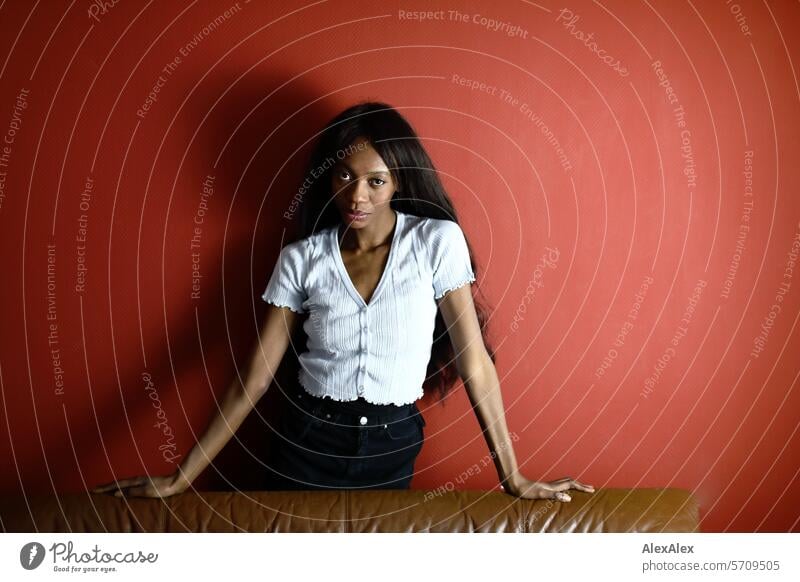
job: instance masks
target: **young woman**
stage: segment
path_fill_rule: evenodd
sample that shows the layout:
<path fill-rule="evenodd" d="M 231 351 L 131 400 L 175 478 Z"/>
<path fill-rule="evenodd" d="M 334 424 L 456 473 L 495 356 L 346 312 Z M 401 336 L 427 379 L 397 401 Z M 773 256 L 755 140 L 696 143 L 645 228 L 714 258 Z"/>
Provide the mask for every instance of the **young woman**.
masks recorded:
<path fill-rule="evenodd" d="M 486 439 L 504 490 L 513 496 L 570 501 L 569 489 L 592 492 L 594 488 L 569 477 L 550 482 L 532 481 L 520 474 L 507 427 L 494 358 L 484 336 L 485 311 L 473 297 L 476 268 L 471 250 L 433 164 L 408 121 L 386 103 L 364 102 L 344 110 L 326 125 L 313 154 L 304 185 L 302 238 L 283 247 L 262 298 L 268 305 L 259 344 L 252 356 L 244 384 L 235 380 L 208 429 L 172 476 L 136 477 L 94 488 L 94 492 L 115 491 L 114 495 L 167 496 L 184 491 L 219 452 L 270 385 L 300 322 L 307 336 L 306 349 L 300 349 L 298 381 L 287 389 L 288 401 L 270 464 L 269 489 L 408 488 L 423 440 L 425 423 L 415 402 L 428 390 L 443 399 L 460 376 Z"/>

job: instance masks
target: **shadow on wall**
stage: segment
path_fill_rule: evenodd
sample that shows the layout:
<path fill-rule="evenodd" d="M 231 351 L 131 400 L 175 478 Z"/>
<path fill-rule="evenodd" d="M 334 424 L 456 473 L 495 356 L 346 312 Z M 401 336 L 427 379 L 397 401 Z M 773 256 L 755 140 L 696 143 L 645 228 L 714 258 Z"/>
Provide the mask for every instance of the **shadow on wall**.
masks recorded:
<path fill-rule="evenodd" d="M 214 194 L 204 221 L 202 245 L 202 292 L 187 302 L 184 254 L 176 260 L 167 244 L 164 257 L 164 299 L 155 280 L 150 291 L 142 294 L 142 312 L 163 313 L 144 340 L 150 374 L 162 401 L 170 400 L 172 426 L 190 424 L 192 430 L 177 430 L 177 464 L 181 463 L 213 417 L 238 368 L 244 378 L 245 368 L 256 344 L 266 305 L 259 298 L 271 273 L 281 247 L 299 232 L 299 210 L 289 219 L 284 216 L 300 183 L 316 132 L 339 108 L 322 106 L 323 101 L 305 107 L 321 94 L 301 79 L 290 81 L 296 72 L 273 72 L 256 80 L 251 73 L 242 81 L 236 81 L 243 71 L 233 70 L 219 74 L 220 80 L 200 85 L 177 116 L 172 130 L 185 151 L 177 156 L 175 168 L 184 154 L 187 158 L 179 174 L 185 177 L 186 188 L 176 185 L 170 213 L 159 238 L 173 239 L 178 250 L 191 235 L 190 210 L 197 207 L 201 183 L 209 175 L 214 175 Z M 263 489 L 264 465 L 274 435 L 272 428 L 281 413 L 281 393 L 297 375 L 296 355 L 286 356 L 276 381 L 207 470 L 192 484 L 201 490 Z M 125 465 L 121 455 L 108 451 L 117 478 L 141 474 L 168 474 L 176 466 L 137 445 L 147 467 L 142 469 L 137 454 Z M 152 400 L 144 390 L 128 390 L 125 405 L 135 437 L 151 438 L 153 417 Z M 122 386 L 142 386 L 139 342 L 129 342 L 128 352 L 117 350 L 118 363 L 130 363 L 119 370 Z M 125 423 L 114 422 L 114 432 L 104 431 L 105 444 L 132 438 Z M 103 399 L 111 412 L 118 398 L 114 390 L 109 390 Z M 143 255 L 142 272 L 161 257 Z M 173 223 L 181 223 L 183 231 L 177 239 L 173 234 Z M 98 418 L 116 418 L 116 411 L 104 414 L 98 406 Z M 180 263 L 180 273 L 166 265 L 170 262 Z M 167 207 L 167 195 L 157 202 Z M 178 215 L 180 206 L 186 208 L 185 215 Z"/>

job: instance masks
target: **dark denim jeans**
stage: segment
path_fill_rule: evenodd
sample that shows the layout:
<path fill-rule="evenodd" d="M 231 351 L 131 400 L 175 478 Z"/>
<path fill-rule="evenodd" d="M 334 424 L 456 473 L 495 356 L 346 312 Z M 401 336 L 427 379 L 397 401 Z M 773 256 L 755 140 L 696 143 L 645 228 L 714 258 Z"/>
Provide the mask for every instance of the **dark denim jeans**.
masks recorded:
<path fill-rule="evenodd" d="M 414 472 L 414 464 L 423 444 L 425 422 L 415 402 L 404 406 L 371 404 L 361 398 L 352 402 L 338 402 L 328 398 L 317 398 L 301 388 L 290 396 L 280 422 L 268 468 L 267 489 L 276 490 L 383 489 L 408 489 Z"/>

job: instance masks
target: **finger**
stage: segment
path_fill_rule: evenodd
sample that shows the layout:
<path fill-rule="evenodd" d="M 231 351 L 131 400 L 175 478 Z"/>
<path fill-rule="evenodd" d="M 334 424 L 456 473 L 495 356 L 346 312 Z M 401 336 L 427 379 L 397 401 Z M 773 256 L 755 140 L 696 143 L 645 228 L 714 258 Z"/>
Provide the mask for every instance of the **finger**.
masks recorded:
<path fill-rule="evenodd" d="M 595 491 L 594 487 L 591 485 L 586 484 L 576 481 L 574 481 L 574 488 L 587 492 L 591 493 Z"/>
<path fill-rule="evenodd" d="M 560 479 L 550 482 L 551 485 L 556 485 L 560 484 L 575 481 L 570 477 L 565 477 Z"/>
<path fill-rule="evenodd" d="M 92 493 L 98 494 L 109 490 L 111 488 L 106 485 L 102 485 L 104 486 L 97 486 L 88 490 Z"/>
<path fill-rule="evenodd" d="M 90 490 L 95 493 L 101 493 L 119 488 L 116 482 L 111 482 L 105 484 L 99 485 Z"/>
<path fill-rule="evenodd" d="M 127 487 L 133 485 L 138 485 L 148 480 L 148 476 L 137 476 L 139 477 L 128 478 L 117 481 L 114 481 L 99 487 L 97 492 L 103 492 Z"/>
<path fill-rule="evenodd" d="M 565 492 L 556 492 L 554 498 L 562 502 L 567 502 L 571 501 L 571 497 Z"/>
<path fill-rule="evenodd" d="M 566 492 L 569 488 L 570 482 L 563 482 L 560 480 L 544 484 L 543 483 L 542 490 L 543 494 L 542 497 L 553 499 L 564 502 L 571 501 L 571 497 Z"/>
<path fill-rule="evenodd" d="M 141 485 L 150 481 L 150 477 L 147 475 L 140 476 L 124 479 L 118 482 L 120 487 L 125 487 L 136 486 Z"/>
<path fill-rule="evenodd" d="M 570 489 L 575 489 L 591 493 L 595 491 L 593 486 L 584 484 L 577 480 L 569 478 L 565 478 L 552 482 L 551 484 L 557 491 L 564 491 Z"/>
<path fill-rule="evenodd" d="M 569 501 L 569 496 L 560 490 L 566 485 L 556 482 L 552 482 L 550 483 L 540 483 L 536 490 L 538 499 L 554 499 L 560 501 Z"/>

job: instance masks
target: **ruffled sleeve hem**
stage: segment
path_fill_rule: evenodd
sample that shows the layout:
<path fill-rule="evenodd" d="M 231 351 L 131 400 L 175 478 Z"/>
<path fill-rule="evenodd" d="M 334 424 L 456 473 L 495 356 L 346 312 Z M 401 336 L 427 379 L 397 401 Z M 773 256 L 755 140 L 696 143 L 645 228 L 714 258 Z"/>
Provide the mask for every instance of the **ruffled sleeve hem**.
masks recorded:
<path fill-rule="evenodd" d="M 306 314 L 305 310 L 300 306 L 281 300 L 273 298 L 267 297 L 266 295 L 262 295 L 262 300 L 269 304 L 279 307 L 285 307 L 296 313 L 301 314 Z"/>
<path fill-rule="evenodd" d="M 474 283 L 476 279 L 474 275 L 473 275 L 455 284 L 448 286 L 437 293 L 433 296 L 437 300 L 443 298 L 446 294 L 465 285 L 469 284 Z"/>

